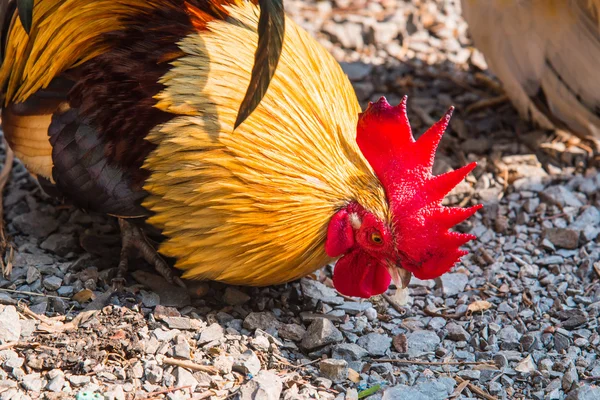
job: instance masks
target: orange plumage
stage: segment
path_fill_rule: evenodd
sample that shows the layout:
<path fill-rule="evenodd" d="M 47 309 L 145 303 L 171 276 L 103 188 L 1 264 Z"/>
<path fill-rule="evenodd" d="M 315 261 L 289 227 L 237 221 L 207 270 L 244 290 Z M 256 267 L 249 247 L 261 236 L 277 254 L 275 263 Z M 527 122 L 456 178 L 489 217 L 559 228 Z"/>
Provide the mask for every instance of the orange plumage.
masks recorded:
<path fill-rule="evenodd" d="M 360 108 L 350 82 L 331 55 L 291 20 L 285 21 L 285 37 L 279 63 L 264 97 L 250 117 L 234 131 L 237 116 L 250 80 L 257 43 L 258 7 L 249 1 L 122 0 L 116 8 L 111 0 L 37 0 L 31 33 L 27 37 L 16 16 L 12 16 L 0 78 L 4 94 L 4 129 L 12 148 L 46 188 L 50 187 L 80 207 L 120 217 L 124 230 L 129 221 L 141 220 L 160 230 L 165 239 L 157 250 L 174 259 L 186 278 L 209 279 L 244 285 L 266 285 L 286 282 L 304 276 L 345 253 L 326 255 L 325 239 L 345 244 L 356 260 L 377 260 L 377 283 L 367 282 L 356 292 L 353 285 L 345 285 L 349 294 L 367 296 L 386 289 L 390 277 L 406 276 L 403 266 L 420 276 L 429 259 L 440 259 L 439 274 L 449 269 L 462 253 L 457 248 L 471 237 L 442 232 L 462 218 L 454 217 L 434 226 L 444 245 L 428 244 L 425 252 L 404 251 L 396 226 L 398 209 L 419 213 L 420 234 L 424 235 L 431 209 L 439 220 L 442 192 L 430 198 L 422 197 L 412 208 L 390 203 L 385 186 L 355 141 Z M 362 234 L 369 240 L 389 241 L 380 257 L 370 258 L 372 243 L 363 243 Z M 409 178 L 415 169 L 426 171 L 427 160 L 416 161 L 393 176 Z M 334 215 L 348 216 L 335 219 L 346 236 L 338 238 L 328 227 Z M 371 261 L 356 262 L 351 265 L 362 270 L 371 268 Z M 388 126 L 406 131 L 404 119 Z M 148 259 L 156 265 L 161 263 L 144 247 Z M 407 193 L 395 191 L 395 199 L 408 199 Z M 403 147 L 392 146 L 394 155 L 402 155 Z M 432 177 L 420 174 L 423 188 Z M 401 253 L 412 258 L 402 261 Z"/>

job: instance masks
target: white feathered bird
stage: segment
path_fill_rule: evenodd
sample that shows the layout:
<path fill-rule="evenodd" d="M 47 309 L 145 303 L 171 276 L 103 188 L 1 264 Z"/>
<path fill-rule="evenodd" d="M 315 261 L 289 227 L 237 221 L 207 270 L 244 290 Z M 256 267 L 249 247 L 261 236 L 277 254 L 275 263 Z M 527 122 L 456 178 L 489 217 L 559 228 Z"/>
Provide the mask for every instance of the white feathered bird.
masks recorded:
<path fill-rule="evenodd" d="M 545 129 L 558 128 L 568 130 L 581 137 L 600 139 L 600 25 L 598 15 L 600 8 L 600 0 L 462 0 L 463 15 L 469 25 L 470 33 L 475 45 L 484 55 L 491 70 L 502 82 L 508 96 L 523 117 L 534 122 Z"/>

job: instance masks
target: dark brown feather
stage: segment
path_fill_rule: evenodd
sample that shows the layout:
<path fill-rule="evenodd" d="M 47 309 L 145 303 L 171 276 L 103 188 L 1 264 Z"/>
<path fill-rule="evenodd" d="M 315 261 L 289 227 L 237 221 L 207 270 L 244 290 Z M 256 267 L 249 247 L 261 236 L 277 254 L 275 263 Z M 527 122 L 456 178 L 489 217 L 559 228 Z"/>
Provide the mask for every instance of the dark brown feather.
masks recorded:
<path fill-rule="evenodd" d="M 248 89 L 239 109 L 234 129 L 244 122 L 259 104 L 266 93 L 277 66 L 281 54 L 285 31 L 285 17 L 283 5 L 283 0 L 259 0 L 260 10 L 260 14 L 258 28 L 258 43 L 255 55 L 255 60 Z"/>

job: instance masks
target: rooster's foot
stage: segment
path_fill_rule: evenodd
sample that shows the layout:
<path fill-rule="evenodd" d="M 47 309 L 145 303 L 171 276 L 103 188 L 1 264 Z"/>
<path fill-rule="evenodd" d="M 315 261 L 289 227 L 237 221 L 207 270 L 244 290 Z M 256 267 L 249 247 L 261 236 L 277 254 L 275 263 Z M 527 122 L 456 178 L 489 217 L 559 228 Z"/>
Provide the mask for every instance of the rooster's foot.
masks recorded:
<path fill-rule="evenodd" d="M 146 261 L 153 266 L 158 273 L 169 283 L 185 288 L 186 287 L 182 280 L 175 274 L 173 269 L 164 261 L 153 247 L 149 244 L 147 239 L 142 230 L 138 227 L 124 219 L 120 218 L 119 223 L 121 231 L 122 241 L 122 245 L 119 263 L 116 276 L 113 280 L 113 287 L 116 289 L 122 289 L 124 282 L 124 277 L 128 269 L 130 251 L 134 248 L 138 250 Z"/>

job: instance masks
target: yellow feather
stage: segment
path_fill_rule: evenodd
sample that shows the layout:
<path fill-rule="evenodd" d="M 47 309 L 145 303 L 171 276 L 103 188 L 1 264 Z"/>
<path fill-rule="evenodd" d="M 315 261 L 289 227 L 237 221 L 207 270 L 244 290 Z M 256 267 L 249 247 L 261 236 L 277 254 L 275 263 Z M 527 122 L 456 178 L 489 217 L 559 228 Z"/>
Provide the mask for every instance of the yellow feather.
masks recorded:
<path fill-rule="evenodd" d="M 136 16 L 143 18 L 144 13 L 158 7 L 164 7 L 164 3 L 160 0 L 96 0 L 92 2 L 88 0 L 45 0 L 35 2 L 31 35 L 26 34 L 18 17 L 13 16 L 6 47 L 5 60 L 0 68 L 0 87 L 6 87 L 5 96 L 5 104 L 22 102 L 39 90 L 47 87 L 55 77 L 66 70 L 79 65 L 108 50 L 107 44 L 102 42 L 104 33 L 126 29 L 126 17 Z"/>
<path fill-rule="evenodd" d="M 258 10 L 253 4 L 229 8 L 231 15 L 226 21 L 209 22 L 209 31 L 189 36 L 179 44 L 185 54 L 161 80 L 167 88 L 157 96 L 158 108 L 181 115 L 170 122 L 153 130 L 147 138 L 159 146 L 146 160 L 145 167 L 152 172 L 144 188 L 151 194 L 143 204 L 155 213 L 148 222 L 160 227 L 168 238 L 159 249 L 164 255 L 177 257 L 177 267 L 185 270 L 184 277 L 213 279 L 235 284 L 260 285 L 283 283 L 310 273 L 330 261 L 324 251 L 324 241 L 328 222 L 335 212 L 353 199 L 386 221 L 390 217 L 383 188 L 358 149 L 355 140 L 357 119 L 360 108 L 351 85 L 338 64 L 314 39 L 288 19 L 283 51 L 275 76 L 264 99 L 254 113 L 236 131 L 232 132 L 237 112 L 249 81 L 257 39 L 256 31 Z"/>

